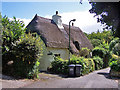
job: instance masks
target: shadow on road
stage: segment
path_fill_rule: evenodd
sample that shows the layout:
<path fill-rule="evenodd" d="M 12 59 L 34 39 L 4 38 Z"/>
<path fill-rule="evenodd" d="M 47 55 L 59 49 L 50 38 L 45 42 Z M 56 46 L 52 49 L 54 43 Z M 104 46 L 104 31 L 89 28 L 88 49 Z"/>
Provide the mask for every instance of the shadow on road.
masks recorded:
<path fill-rule="evenodd" d="M 111 79 L 116 80 L 120 79 L 120 77 L 114 77 L 109 75 L 111 74 L 104 72 L 99 72 L 96 74 L 104 75 L 107 79 Z"/>
<path fill-rule="evenodd" d="M 74 77 L 70 76 L 61 74 L 56 74 L 51 72 L 43 71 L 40 73 L 44 73 L 49 75 L 50 74 L 54 76 L 60 77 L 63 78 L 79 78 L 76 76 L 77 77 L 73 76 Z"/>
<path fill-rule="evenodd" d="M 3 74 L 0 74 L 0 79 L 5 80 L 16 80 L 27 79 L 19 76 L 15 76 Z"/>
<path fill-rule="evenodd" d="M 0 75 L 0 79 L 5 80 L 14 80 L 16 79 L 10 76 L 2 75 Z"/>

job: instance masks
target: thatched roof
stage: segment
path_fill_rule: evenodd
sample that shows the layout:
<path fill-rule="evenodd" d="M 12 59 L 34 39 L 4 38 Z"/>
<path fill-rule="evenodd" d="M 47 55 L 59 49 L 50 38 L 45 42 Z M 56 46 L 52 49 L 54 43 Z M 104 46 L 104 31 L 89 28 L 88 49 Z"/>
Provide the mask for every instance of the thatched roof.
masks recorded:
<path fill-rule="evenodd" d="M 69 29 L 68 25 L 63 24 L 64 29 L 59 29 L 55 23 L 54 24 L 53 20 L 45 18 L 35 15 L 35 16 L 32 20 L 27 26 L 26 28 L 27 28 L 26 32 L 37 32 L 41 37 L 41 38 L 44 42 L 46 46 L 46 47 L 59 48 L 69 48 Z M 76 53 L 77 53 L 79 48 L 76 48 L 75 43 L 78 46 L 82 47 L 80 48 L 85 47 L 89 47 L 87 48 L 92 49 L 93 47 L 87 38 L 84 34 L 80 29 L 80 28 L 73 26 L 71 26 L 71 42 L 70 40 L 71 48 L 72 49 L 71 52 Z"/>

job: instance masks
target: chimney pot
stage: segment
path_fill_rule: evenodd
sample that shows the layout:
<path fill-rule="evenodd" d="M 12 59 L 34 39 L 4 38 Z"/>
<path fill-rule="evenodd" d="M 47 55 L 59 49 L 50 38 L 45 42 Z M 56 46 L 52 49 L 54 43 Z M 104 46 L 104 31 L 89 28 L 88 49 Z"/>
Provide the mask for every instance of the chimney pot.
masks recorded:
<path fill-rule="evenodd" d="M 74 26 L 74 23 L 72 23 L 72 26 Z"/>
<path fill-rule="evenodd" d="M 56 15 L 58 15 L 58 11 L 56 11 Z"/>

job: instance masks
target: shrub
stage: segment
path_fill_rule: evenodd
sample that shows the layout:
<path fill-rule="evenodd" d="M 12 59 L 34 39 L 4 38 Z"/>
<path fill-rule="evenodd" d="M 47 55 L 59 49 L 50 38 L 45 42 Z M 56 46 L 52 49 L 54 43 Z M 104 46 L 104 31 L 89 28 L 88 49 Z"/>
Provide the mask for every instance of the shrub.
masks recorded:
<path fill-rule="evenodd" d="M 119 71 L 120 71 L 120 57 L 114 54 L 113 53 L 112 57 L 109 62 L 109 66 L 110 66 L 112 70 Z"/>
<path fill-rule="evenodd" d="M 12 50 L 13 52 L 14 44 L 15 46 L 18 39 L 19 41 L 19 38 L 22 38 L 25 32 L 24 23 L 22 21 L 18 20 L 17 21 L 15 17 L 14 16 L 12 21 L 11 21 L 7 18 L 9 17 L 4 16 L 2 19 L 2 72 L 6 74 L 10 74 L 11 70 L 12 72 L 13 65 L 8 65 L 8 62 L 13 61 L 13 60 L 15 56 L 14 57 Z"/>
<path fill-rule="evenodd" d="M 104 39 L 103 42 L 98 46 L 101 48 L 103 48 L 108 51 L 109 50 L 109 46 L 108 42 L 106 43 Z"/>
<path fill-rule="evenodd" d="M 98 46 L 103 42 L 101 40 L 97 39 L 92 39 L 91 42 L 93 46 L 94 47 Z"/>
<path fill-rule="evenodd" d="M 59 57 L 55 57 L 55 60 L 51 62 L 51 65 L 49 70 L 54 73 L 61 74 L 67 74 L 68 72 L 68 60 L 63 60 L 63 59 Z"/>
<path fill-rule="evenodd" d="M 92 52 L 93 57 L 94 56 L 98 56 L 102 58 L 104 58 L 104 56 L 108 53 L 106 52 L 108 51 L 103 48 L 99 47 L 95 47 Z"/>
<path fill-rule="evenodd" d="M 116 59 L 118 58 L 112 58 L 112 59 L 109 65 L 110 65 L 111 69 L 116 71 L 120 72 L 120 58 Z"/>
<path fill-rule="evenodd" d="M 39 65 L 40 65 L 39 61 L 42 55 L 43 51 L 44 44 L 43 43 L 39 36 L 34 37 L 30 34 L 26 35 L 28 34 L 25 34 L 24 38 L 19 39 L 19 40 L 14 47 L 12 52 L 14 56 L 13 63 L 15 75 L 17 76 L 32 78 L 38 78 L 39 69 Z"/>
<path fill-rule="evenodd" d="M 115 39 L 111 41 L 109 47 L 109 49 L 112 53 L 117 55 L 120 56 L 120 42 L 119 38 L 113 38 Z"/>
<path fill-rule="evenodd" d="M 94 55 L 93 60 L 95 64 L 95 70 L 98 70 L 103 68 L 103 62 L 102 58 L 99 57 L 99 56 L 95 56 Z"/>
<path fill-rule="evenodd" d="M 18 20 L 17 21 L 15 17 L 14 16 L 12 21 L 11 22 L 8 18 L 8 16 L 7 18 L 6 16 L 2 18 L 2 23 L 3 27 L 2 38 L 3 42 L 2 46 L 2 50 L 3 54 L 6 53 L 10 52 L 11 49 L 12 51 L 13 45 L 17 40 L 23 36 L 25 32 L 24 23 L 22 21 Z"/>
<path fill-rule="evenodd" d="M 116 44 L 113 48 L 112 52 L 117 55 L 120 56 L 120 43 L 116 43 Z"/>
<path fill-rule="evenodd" d="M 87 48 L 82 48 L 79 53 L 80 56 L 83 57 L 81 56 L 86 57 L 88 55 L 89 55 L 90 50 Z"/>
<path fill-rule="evenodd" d="M 71 56 L 70 64 L 78 64 L 82 65 L 81 72 L 82 75 L 86 74 L 94 70 L 94 64 L 93 60 L 89 58 L 79 57 L 78 57 L 74 55 Z M 64 74 L 68 74 L 68 69 L 69 61 L 68 60 L 64 60 L 58 57 L 56 58 L 55 59 L 55 60 L 51 62 L 50 71 L 54 72 L 55 73 L 59 73 L 60 75 L 60 73 Z"/>
<path fill-rule="evenodd" d="M 109 49 L 111 52 L 116 44 L 117 43 L 119 42 L 119 38 L 115 38 L 110 42 L 109 47 Z"/>
<path fill-rule="evenodd" d="M 82 75 L 89 74 L 87 73 L 91 72 L 95 70 L 95 67 L 94 62 L 92 58 L 84 58 L 83 62 L 83 66 Z"/>

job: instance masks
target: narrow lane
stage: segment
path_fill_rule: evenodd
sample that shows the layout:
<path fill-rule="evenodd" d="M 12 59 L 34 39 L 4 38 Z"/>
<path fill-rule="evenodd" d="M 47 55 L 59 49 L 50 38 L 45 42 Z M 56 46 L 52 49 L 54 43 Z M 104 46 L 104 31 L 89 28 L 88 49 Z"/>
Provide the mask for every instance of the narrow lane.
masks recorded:
<path fill-rule="evenodd" d="M 118 81 L 117 83 L 115 79 L 111 79 L 109 76 L 109 72 L 110 68 L 105 68 L 107 69 L 103 69 L 101 70 L 95 71 L 87 75 L 75 78 L 63 78 L 51 79 L 43 81 L 37 81 L 27 86 L 21 87 L 24 88 L 118 88 Z"/>

